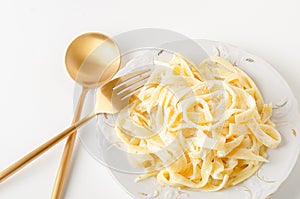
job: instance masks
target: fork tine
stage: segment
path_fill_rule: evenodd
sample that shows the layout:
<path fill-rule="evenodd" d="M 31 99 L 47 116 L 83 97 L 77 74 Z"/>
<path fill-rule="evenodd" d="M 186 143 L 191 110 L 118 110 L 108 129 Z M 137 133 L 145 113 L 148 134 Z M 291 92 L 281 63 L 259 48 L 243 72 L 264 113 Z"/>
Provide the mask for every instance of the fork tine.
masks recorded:
<path fill-rule="evenodd" d="M 150 74 L 149 74 L 142 76 L 138 78 L 133 79 L 129 81 L 123 82 L 120 84 L 114 87 L 114 91 L 116 91 L 118 95 L 119 94 L 120 94 L 124 92 L 128 89 L 133 85 L 144 80 L 148 79 L 150 76 Z"/>
<path fill-rule="evenodd" d="M 128 74 L 125 75 L 118 78 L 119 79 L 117 84 L 114 86 L 114 90 L 119 88 L 120 87 L 125 83 L 131 79 L 132 79 L 150 71 L 152 70 L 150 69 L 147 69 L 143 70 L 135 72 Z"/>
<path fill-rule="evenodd" d="M 126 99 L 134 94 L 144 86 L 144 82 L 141 82 L 141 83 L 129 89 L 128 89 L 120 94 L 117 94 L 120 96 L 121 100 L 125 100 Z"/>

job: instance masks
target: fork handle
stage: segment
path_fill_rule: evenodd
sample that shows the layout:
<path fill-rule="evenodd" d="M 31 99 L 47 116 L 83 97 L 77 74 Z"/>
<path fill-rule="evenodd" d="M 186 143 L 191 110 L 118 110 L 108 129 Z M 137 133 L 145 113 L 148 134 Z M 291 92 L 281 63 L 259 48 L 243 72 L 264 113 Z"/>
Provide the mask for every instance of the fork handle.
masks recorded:
<path fill-rule="evenodd" d="M 84 124 L 96 116 L 96 113 L 92 113 L 82 119 L 52 138 L 40 146 L 35 149 L 31 152 L 20 159 L 14 163 L 4 170 L 0 172 L 0 183 L 2 182 L 10 176 L 12 175 L 32 161 L 57 144 L 69 135 L 71 134 Z"/>

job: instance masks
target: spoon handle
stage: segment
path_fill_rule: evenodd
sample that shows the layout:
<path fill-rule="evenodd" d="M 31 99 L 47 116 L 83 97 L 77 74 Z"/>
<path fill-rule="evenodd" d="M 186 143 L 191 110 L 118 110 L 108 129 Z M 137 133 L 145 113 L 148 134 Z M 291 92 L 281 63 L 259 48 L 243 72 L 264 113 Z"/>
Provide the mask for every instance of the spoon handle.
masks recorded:
<path fill-rule="evenodd" d="M 59 167 L 55 181 L 51 197 L 51 199 L 60 199 L 66 179 L 71 158 L 76 138 L 77 131 L 76 131 L 69 136 L 68 136 L 61 159 Z M 84 103 L 84 101 L 89 89 L 84 87 L 83 86 L 81 94 L 79 98 L 72 123 L 72 124 L 76 122 L 80 119 L 80 117 Z"/>
<path fill-rule="evenodd" d="M 34 150 L 17 161 L 4 170 L 0 172 L 0 183 L 4 181 L 7 178 L 15 173 L 22 168 L 35 159 L 54 146 L 80 127 L 87 122 L 96 116 L 96 113 L 92 113 L 90 114 L 63 131 Z"/>

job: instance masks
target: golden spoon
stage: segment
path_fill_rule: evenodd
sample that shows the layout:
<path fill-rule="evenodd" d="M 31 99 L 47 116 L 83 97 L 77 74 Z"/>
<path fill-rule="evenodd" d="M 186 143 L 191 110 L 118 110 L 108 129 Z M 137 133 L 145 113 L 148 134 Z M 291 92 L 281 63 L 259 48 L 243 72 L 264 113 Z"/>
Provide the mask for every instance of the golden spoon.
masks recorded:
<path fill-rule="evenodd" d="M 80 117 L 85 98 L 89 89 L 98 87 L 106 81 L 111 79 L 118 70 L 120 65 L 120 53 L 116 43 L 105 35 L 98 33 L 86 33 L 76 38 L 69 46 L 66 53 L 65 60 L 67 70 L 72 79 L 81 85 L 82 85 L 82 90 L 74 115 L 72 123 L 73 125 Z M 54 186 L 51 198 L 54 199 L 60 199 L 67 173 L 68 168 L 73 150 L 76 137 L 76 132 L 71 135 L 67 139 L 59 167 Z"/>
<path fill-rule="evenodd" d="M 76 38 L 71 44 L 66 54 L 66 63 L 68 72 L 74 80 L 83 86 L 82 92 L 74 115 L 73 124 L 73 128 L 80 115 L 84 99 L 89 88 L 95 88 L 109 80 L 118 71 L 120 64 L 120 55 L 118 47 L 113 41 L 103 34 L 95 33 L 87 33 Z M 43 144 L 13 164 L 3 171 L 0 172 L 0 183 L 4 180 L 35 159 L 53 146 L 59 141 L 64 138 L 60 136 L 55 136 L 55 137 Z M 71 151 L 75 136 L 69 139 L 67 143 L 62 162 L 57 179 L 57 180 L 64 180 L 64 173 L 62 171 L 66 170 Z M 56 185 L 54 191 L 62 190 L 60 184 Z"/>

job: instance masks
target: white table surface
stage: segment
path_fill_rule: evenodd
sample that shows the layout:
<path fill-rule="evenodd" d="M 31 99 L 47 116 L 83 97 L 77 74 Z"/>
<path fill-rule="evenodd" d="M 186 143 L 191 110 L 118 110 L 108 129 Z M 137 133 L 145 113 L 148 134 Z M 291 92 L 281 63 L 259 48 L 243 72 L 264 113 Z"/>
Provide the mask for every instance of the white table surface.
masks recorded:
<path fill-rule="evenodd" d="M 272 0 L 262 1 L 258 0 L 246 1 L 233 0 L 219 1 L 215 0 L 199 1 L 164 1 L 154 0 L 148 1 L 132 0 L 124 1 L 108 0 L 64 1 L 54 0 L 50 1 L 28 0 L 1 0 L 0 5 L 0 58 L 1 78 L 0 119 L 1 123 L 0 138 L 0 170 L 48 139 L 64 128 L 70 123 L 72 116 L 74 82 L 69 77 L 64 67 L 64 57 L 66 48 L 73 38 L 82 33 L 92 31 L 100 31 L 112 36 L 121 32 L 138 28 L 148 27 L 167 28 L 184 34 L 192 38 L 217 40 L 226 42 L 236 45 L 262 57 L 271 63 L 285 78 L 300 102 L 300 33 L 299 24 L 300 14 L 299 10 L 300 4 L 298 0 L 290 0 L 280 1 Z M 113 180 L 105 169 L 90 156 L 77 141 L 72 171 L 64 195 L 65 199 L 131 198 Z M 22 198 L 39 199 L 50 198 L 52 188 L 63 147 L 61 143 L 13 177 L 0 184 L 0 199 L 17 199 Z M 291 175 L 281 188 L 272 198 L 277 199 L 284 198 L 295 199 L 300 199 L 299 179 L 300 175 L 300 161 Z"/>

